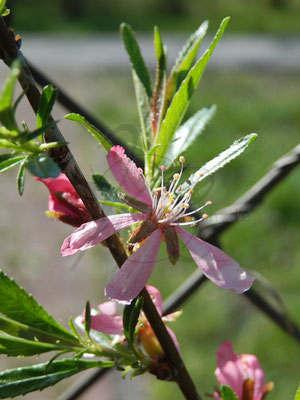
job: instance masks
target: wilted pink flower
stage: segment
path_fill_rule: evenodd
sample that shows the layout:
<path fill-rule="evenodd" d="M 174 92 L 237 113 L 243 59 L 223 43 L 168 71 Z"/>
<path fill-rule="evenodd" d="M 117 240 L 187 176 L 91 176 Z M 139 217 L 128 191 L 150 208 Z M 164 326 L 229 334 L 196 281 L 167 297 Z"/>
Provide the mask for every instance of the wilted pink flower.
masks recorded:
<path fill-rule="evenodd" d="M 99 305 L 97 314 L 91 312 L 91 329 L 104 333 L 111 334 L 123 334 L 123 324 L 122 317 L 117 314 L 116 302 L 110 301 Z M 143 313 L 142 314 L 138 323 L 142 325 L 139 330 L 138 333 L 139 338 L 148 354 L 152 356 L 159 356 L 163 354 L 163 351 L 152 329 Z M 160 292 L 155 287 L 147 285 L 146 287 L 161 317 L 162 314 L 162 300 Z M 164 317 L 162 317 L 163 321 L 170 322 L 174 321 L 182 313 L 179 311 L 168 315 Z M 173 331 L 167 327 L 167 329 L 175 344 L 179 351 L 179 344 Z M 83 323 L 84 321 L 84 315 L 83 317 Z"/>
<path fill-rule="evenodd" d="M 74 188 L 65 174 L 61 173 L 57 178 L 49 178 L 43 179 L 35 176 L 35 179 L 44 183 L 47 187 L 50 193 L 49 198 L 48 210 L 46 213 L 49 217 L 57 219 L 73 226 L 78 227 L 84 223 L 90 221 L 91 219 L 83 203 Z"/>
<path fill-rule="evenodd" d="M 160 246 L 163 239 L 165 239 L 170 261 L 175 265 L 180 253 L 178 236 L 180 236 L 197 265 L 208 278 L 217 285 L 225 289 L 232 289 L 237 293 L 241 293 L 250 288 L 254 280 L 237 263 L 218 248 L 202 240 L 180 227 L 195 224 L 203 219 L 187 222 L 186 218 L 205 207 L 209 202 L 192 212 L 186 212 L 196 183 L 192 184 L 184 196 L 180 196 L 180 188 L 178 184 L 182 173 L 184 158 L 180 157 L 182 166 L 180 174 L 176 174 L 168 190 L 164 187 L 163 178 L 163 166 L 161 187 L 151 191 L 141 169 L 127 157 L 123 148 L 115 145 L 106 156 L 111 171 L 118 182 L 130 196 L 123 194 L 122 199 L 142 213 L 124 214 L 114 215 L 86 223 L 74 231 L 72 235 L 66 238 L 61 249 L 63 256 L 74 254 L 79 250 L 85 250 L 103 241 L 114 233 L 139 221 L 144 221 L 135 231 L 129 242 L 141 245 L 126 261 L 118 272 L 112 277 L 105 290 L 107 296 L 120 302 L 128 303 L 139 294 L 151 275 L 157 260 Z"/>
<path fill-rule="evenodd" d="M 234 391 L 238 398 L 238 400 L 263 400 L 267 394 L 267 393 L 271 391 L 273 387 L 273 383 L 271 382 L 265 385 L 265 375 L 263 370 L 257 359 L 254 355 L 248 354 L 237 355 L 233 350 L 231 342 L 225 341 L 220 347 L 217 352 L 217 367 L 215 374 L 220 384 L 228 386 Z M 215 392 L 211 397 L 218 399 L 222 399 L 219 393 Z"/>

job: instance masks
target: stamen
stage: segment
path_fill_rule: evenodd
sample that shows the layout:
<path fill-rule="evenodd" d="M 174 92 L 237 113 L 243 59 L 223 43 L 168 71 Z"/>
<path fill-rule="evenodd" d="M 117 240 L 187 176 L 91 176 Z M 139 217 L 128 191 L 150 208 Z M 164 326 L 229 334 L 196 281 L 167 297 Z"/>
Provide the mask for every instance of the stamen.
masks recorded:
<path fill-rule="evenodd" d="M 179 159 L 180 162 L 183 163 L 185 162 L 185 160 L 184 156 L 180 156 Z"/>
<path fill-rule="evenodd" d="M 202 221 L 203 221 L 203 220 L 208 218 L 207 214 L 203 214 L 201 218 L 197 220 L 189 222 L 177 223 L 172 223 L 169 225 L 174 226 L 193 226 Z"/>
<path fill-rule="evenodd" d="M 211 205 L 212 203 L 211 201 L 207 201 L 206 203 L 197 209 L 186 214 L 184 215 L 187 216 L 191 215 L 199 211 L 208 205 Z"/>

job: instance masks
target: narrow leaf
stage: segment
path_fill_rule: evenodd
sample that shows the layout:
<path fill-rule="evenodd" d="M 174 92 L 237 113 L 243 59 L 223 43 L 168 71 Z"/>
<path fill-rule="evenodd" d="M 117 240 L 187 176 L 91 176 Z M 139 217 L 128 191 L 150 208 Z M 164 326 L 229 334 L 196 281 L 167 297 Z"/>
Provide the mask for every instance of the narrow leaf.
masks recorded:
<path fill-rule="evenodd" d="M 4 333 L 0 333 L 0 354 L 5 354 L 8 356 L 18 357 L 19 356 L 30 356 L 40 354 L 51 351 L 63 350 L 65 348 L 61 345 L 57 345 L 49 343 L 45 343 L 41 342 L 28 340 L 16 337 L 11 336 Z"/>
<path fill-rule="evenodd" d="M 295 398 L 294 400 L 300 400 L 300 382 L 296 393 Z"/>
<path fill-rule="evenodd" d="M 123 23 L 120 27 L 121 34 L 128 54 L 129 55 L 133 70 L 134 70 L 137 76 L 143 85 L 147 94 L 150 100 L 152 95 L 151 82 L 149 74 L 140 51 L 139 45 L 138 45 L 135 34 L 130 25 Z"/>
<path fill-rule="evenodd" d="M 115 188 L 109 183 L 103 175 L 96 173 L 97 174 L 92 174 L 92 177 L 93 181 L 97 188 L 100 192 L 104 199 L 108 200 L 109 201 L 119 203 L 120 199 Z"/>
<path fill-rule="evenodd" d="M 211 175 L 238 156 L 252 143 L 256 140 L 257 134 L 253 133 L 235 141 L 229 148 L 221 153 L 216 157 L 207 163 L 196 172 L 189 177 L 188 181 L 181 185 L 182 191 L 181 193 L 185 193 L 189 189 L 190 185 L 195 185 L 202 180 Z"/>
<path fill-rule="evenodd" d="M 179 128 L 176 132 L 173 140 L 167 151 L 163 165 L 168 169 L 178 157 L 190 148 L 202 133 L 207 124 L 211 119 L 215 113 L 216 109 L 216 105 L 210 106 L 212 107 L 202 109 L 197 112 L 182 125 Z"/>
<path fill-rule="evenodd" d="M 160 131 L 157 137 L 156 143 L 161 145 L 157 150 L 156 165 L 160 164 L 172 140 L 175 133 L 179 126 L 189 104 L 191 98 L 201 78 L 210 57 L 217 44 L 222 36 L 228 22 L 230 18 L 225 18 L 222 22 L 219 29 L 210 46 L 203 55 L 189 72 L 187 76 L 176 93 L 166 113 L 165 119 L 163 120 Z"/>
<path fill-rule="evenodd" d="M 23 162 L 26 157 L 27 156 L 18 156 L 11 154 L 5 154 L 0 156 L 0 173 L 4 172 Z"/>
<path fill-rule="evenodd" d="M 51 85 L 46 85 L 43 89 L 40 100 L 39 107 L 37 113 L 37 128 L 40 128 L 47 123 L 52 110 L 54 104 L 58 94 L 58 90 Z"/>
<path fill-rule="evenodd" d="M 238 400 L 238 398 L 234 391 L 228 386 L 222 385 L 221 386 L 221 391 L 222 399 L 225 400 Z"/>
<path fill-rule="evenodd" d="M 60 381 L 84 370 L 92 368 L 104 368 L 113 366 L 113 362 L 109 361 L 88 361 L 76 359 L 65 359 L 32 366 L 8 370 L 0 373 L 0 382 L 1 398 L 12 398 L 20 395 L 24 395 L 31 392 L 39 390 L 40 391 L 59 382 Z"/>
<path fill-rule="evenodd" d="M 73 113 L 65 115 L 67 116 L 64 117 L 69 120 L 75 121 L 83 125 L 88 131 L 100 144 L 106 151 L 110 150 L 112 146 L 112 144 L 106 137 L 103 133 L 98 130 L 95 126 L 90 123 L 82 116 L 78 114 Z"/>
<path fill-rule="evenodd" d="M 24 158 L 23 162 L 21 164 L 18 172 L 17 181 L 17 185 L 18 191 L 20 195 L 21 197 L 24 191 L 25 177 L 26 170 L 25 166 L 26 160 L 28 158 Z"/>
<path fill-rule="evenodd" d="M 142 296 L 134 299 L 130 305 L 124 307 L 123 316 L 123 331 L 126 338 L 129 343 L 132 343 L 134 338 L 134 334 L 135 330 L 139 317 L 143 304 L 143 300 Z"/>
<path fill-rule="evenodd" d="M 54 160 L 45 154 L 40 154 L 37 156 L 31 156 L 27 158 L 26 164 L 25 164 L 27 169 L 35 176 L 39 177 L 40 178 L 46 178 L 50 177 L 57 178 L 61 171 L 57 164 L 53 161 Z"/>
<path fill-rule="evenodd" d="M 166 81 L 167 77 L 166 64 L 166 53 L 163 44 L 159 30 L 156 26 L 154 29 L 154 44 L 157 62 L 156 71 L 156 77 L 155 86 L 152 99 L 151 115 L 152 119 L 152 125 L 154 136 L 159 129 L 161 120 L 164 101 L 166 89 Z"/>
<path fill-rule="evenodd" d="M 78 343 L 77 338 L 76 338 L 53 319 L 36 301 L 32 296 L 28 294 L 3 272 L 0 269 L 0 312 L 13 320 L 17 321 L 30 327 L 35 328 L 46 333 L 50 336 L 55 337 L 55 340 L 60 340 L 65 343 L 74 344 Z"/>
<path fill-rule="evenodd" d="M 91 314 L 90 303 L 88 300 L 86 303 L 85 309 L 85 313 L 84 326 L 86 334 L 88 335 L 90 331 L 91 327 Z"/>
<path fill-rule="evenodd" d="M 37 137 L 42 133 L 53 127 L 58 121 L 50 121 L 50 122 L 45 124 L 37 129 L 33 131 L 28 133 L 24 133 L 20 135 L 19 142 L 21 144 L 27 143 L 29 141 L 36 138 Z"/>

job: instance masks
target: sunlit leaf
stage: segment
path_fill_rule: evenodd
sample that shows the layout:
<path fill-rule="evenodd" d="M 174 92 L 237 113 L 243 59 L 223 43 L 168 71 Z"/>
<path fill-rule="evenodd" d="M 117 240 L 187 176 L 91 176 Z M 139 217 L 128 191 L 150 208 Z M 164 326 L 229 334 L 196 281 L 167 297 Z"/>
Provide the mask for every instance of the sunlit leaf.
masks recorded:
<path fill-rule="evenodd" d="M 256 140 L 257 134 L 253 133 L 235 141 L 228 149 L 224 151 L 207 163 L 196 172 L 189 177 L 188 181 L 181 185 L 182 191 L 181 193 L 185 193 L 189 188 L 191 184 L 195 185 L 197 183 L 201 181 L 207 177 L 207 176 L 211 175 L 241 154 L 248 146 Z"/>
<path fill-rule="evenodd" d="M 26 159 L 25 157 L 19 168 L 17 179 L 17 186 L 19 194 L 22 196 L 23 192 L 24 192 L 25 176 L 26 170 L 25 165 Z"/>
<path fill-rule="evenodd" d="M 109 361 L 89 361 L 77 359 L 67 359 L 63 360 L 57 360 L 50 362 L 27 367 L 8 370 L 0 373 L 0 384 L 1 398 L 12 398 L 20 395 L 24 395 L 31 392 L 39 390 L 40 391 L 59 382 L 60 381 L 84 370 L 92 368 L 104 368 L 113 366 L 113 362 Z"/>
<path fill-rule="evenodd" d="M 204 129 L 214 114 L 216 110 L 216 106 L 210 106 L 212 107 L 202 109 L 197 112 L 183 124 L 179 128 L 176 132 L 174 136 L 173 140 L 167 151 L 163 165 L 167 168 L 169 168 L 175 160 L 178 160 L 178 157 L 190 148 L 201 134 L 202 134 Z"/>
<path fill-rule="evenodd" d="M 162 144 L 156 151 L 156 165 L 160 165 L 177 129 L 179 126 L 190 102 L 192 96 L 198 84 L 208 62 L 217 44 L 222 36 L 228 22 L 230 18 L 225 18 L 222 22 L 219 29 L 210 46 L 189 72 L 174 96 L 170 105 L 166 113 L 166 115 L 162 123 L 160 131 L 157 137 L 156 144 Z"/>
<path fill-rule="evenodd" d="M 44 87 L 41 95 L 39 107 L 37 113 L 37 128 L 41 128 L 42 126 L 47 124 L 50 115 L 54 104 L 58 94 L 58 90 L 51 85 L 48 85 Z"/>
<path fill-rule="evenodd" d="M 0 155 L 0 173 L 8 170 L 21 163 L 25 160 L 26 156 L 22 155 L 23 156 L 18 155 L 8 154 L 2 154 L 4 155 Z"/>
<path fill-rule="evenodd" d="M 300 400 L 300 382 L 296 393 L 295 398 L 294 400 Z"/>
<path fill-rule="evenodd" d="M 124 307 L 123 316 L 123 331 L 125 336 L 129 343 L 133 342 L 135 330 L 138 320 L 143 304 L 143 299 L 142 297 L 138 297 L 134 299 L 130 305 Z"/>
<path fill-rule="evenodd" d="M 108 200 L 108 201 L 120 203 L 120 199 L 115 188 L 111 185 L 103 175 L 96 173 L 91 175 L 93 176 L 92 177 L 93 181 L 97 188 L 100 192 L 104 199 Z"/>
<path fill-rule="evenodd" d="M 100 144 L 106 151 L 108 151 L 112 148 L 112 143 L 108 140 L 104 134 L 98 130 L 95 126 L 90 123 L 82 116 L 78 114 L 73 113 L 65 115 L 67 116 L 64 117 L 69 120 L 75 121 L 83 125 L 88 131 Z"/>
<path fill-rule="evenodd" d="M 222 400 L 238 400 L 238 398 L 236 394 L 234 392 L 229 386 L 221 385 L 221 392 Z"/>
<path fill-rule="evenodd" d="M 20 287 L 2 271 L 0 269 L 0 312 L 9 318 L 48 334 L 50 338 L 53 337 L 53 342 L 60 340 L 65 343 L 75 344 L 78 343 L 76 338 L 53 319 L 53 317 L 48 314 L 41 305 L 39 305 L 33 297 L 27 293 Z"/>

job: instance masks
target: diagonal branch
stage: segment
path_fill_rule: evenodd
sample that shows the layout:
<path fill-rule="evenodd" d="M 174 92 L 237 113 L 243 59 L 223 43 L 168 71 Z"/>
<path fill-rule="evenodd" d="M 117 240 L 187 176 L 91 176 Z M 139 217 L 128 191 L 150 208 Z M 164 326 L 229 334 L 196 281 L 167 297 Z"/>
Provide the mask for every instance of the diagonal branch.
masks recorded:
<path fill-rule="evenodd" d="M 178 351 L 174 344 L 151 299 L 145 288 L 141 293 L 144 298 L 144 303 L 143 310 L 165 353 L 176 374 L 174 377 L 186 399 L 195 400 L 200 399 L 193 382 L 187 371 Z M 53 149 L 52 156 L 62 170 L 68 177 L 93 219 L 98 219 L 106 216 L 105 215 L 76 162 L 67 145 Z M 12 33 L 1 18 L 0 21 L 0 45 L 1 57 L 9 67 L 17 56 L 21 58 L 25 61 L 19 78 L 20 84 L 25 91 L 29 102 L 34 111 L 37 112 L 41 96 L 32 75 L 28 65 L 20 52 L 17 47 Z M 106 244 L 113 257 L 120 268 L 127 258 L 125 250 L 117 234 L 115 234 L 106 240 Z M 46 141 L 66 141 L 56 125 L 55 127 L 45 133 L 45 137 Z"/>

